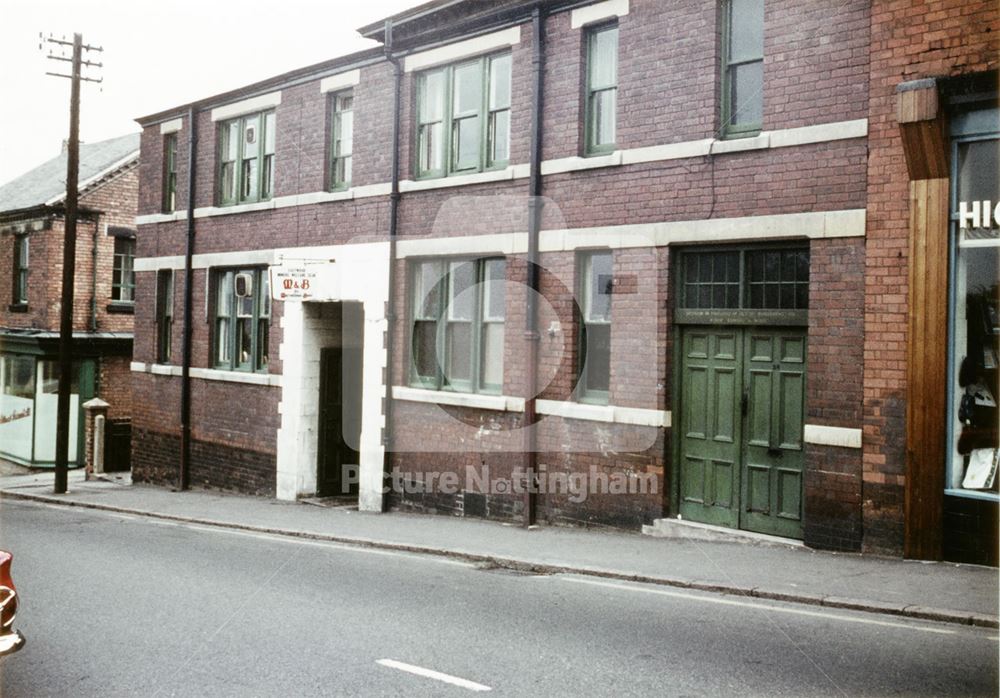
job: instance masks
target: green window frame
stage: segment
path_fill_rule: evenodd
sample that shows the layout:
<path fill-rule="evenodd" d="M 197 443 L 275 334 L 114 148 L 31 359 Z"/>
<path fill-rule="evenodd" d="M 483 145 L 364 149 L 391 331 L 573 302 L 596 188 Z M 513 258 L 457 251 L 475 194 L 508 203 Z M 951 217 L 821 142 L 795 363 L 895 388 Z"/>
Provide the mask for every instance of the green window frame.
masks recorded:
<path fill-rule="evenodd" d="M 177 133 L 171 133 L 164 136 L 163 146 L 164 158 L 162 212 L 169 213 L 176 211 L 177 177 L 177 156 L 178 146 Z"/>
<path fill-rule="evenodd" d="M 135 237 L 114 236 L 114 251 L 112 275 L 112 291 L 111 298 L 113 302 L 132 304 L 135 299 L 135 279 L 134 262 L 136 243 Z"/>
<path fill-rule="evenodd" d="M 619 29 L 617 21 L 588 28 L 586 39 L 585 145 L 585 155 L 607 154 L 616 150 L 617 136 L 618 48 Z"/>
<path fill-rule="evenodd" d="M 810 268 L 810 252 L 807 246 L 786 246 L 743 248 L 722 247 L 710 249 L 698 249 L 681 252 L 677 282 L 677 307 L 675 318 L 678 323 L 726 324 L 726 323 L 800 326 L 808 323 Z"/>
<path fill-rule="evenodd" d="M 344 90 L 330 95 L 330 135 L 328 185 L 328 189 L 332 191 L 344 190 L 350 188 L 352 179 L 352 159 L 354 120 L 353 103 L 354 99 L 353 90 Z"/>
<path fill-rule="evenodd" d="M 724 0 L 722 7 L 723 22 L 722 45 L 721 132 L 726 137 L 736 138 L 757 135 L 762 128 L 763 112 L 764 65 L 764 0 Z"/>
<path fill-rule="evenodd" d="M 218 131 L 219 153 L 218 177 L 218 200 L 221 205 L 233 205 L 268 200 L 273 197 L 275 138 L 275 111 L 271 110 L 247 115 L 219 123 Z"/>
<path fill-rule="evenodd" d="M 410 311 L 411 323 L 410 362 L 410 384 L 421 388 L 471 393 L 499 394 L 502 390 L 505 324 L 506 282 L 506 260 L 501 258 L 450 260 L 426 260 L 412 263 L 410 270 Z"/>
<path fill-rule="evenodd" d="M 500 169 L 508 166 L 510 155 L 511 98 L 511 77 L 512 55 L 507 51 L 425 71 L 417 75 L 415 177 L 430 178 Z"/>
<path fill-rule="evenodd" d="M 157 362 L 163 364 L 170 363 L 172 354 L 172 342 L 174 291 L 174 272 L 170 269 L 162 269 L 157 271 L 156 280 L 156 321 L 157 343 Z"/>
<path fill-rule="evenodd" d="M 267 268 L 241 268 L 216 271 L 214 281 L 214 307 L 213 364 L 216 369 L 252 372 L 267 372 L 269 359 L 270 299 L 269 277 Z M 250 281 L 250 292 L 244 295 L 237 295 L 241 275 Z"/>
<path fill-rule="evenodd" d="M 26 305 L 28 301 L 28 283 L 30 258 L 29 251 L 29 234 L 14 235 L 13 276 L 13 286 L 12 301 L 14 305 Z"/>
<path fill-rule="evenodd" d="M 580 317 L 578 337 L 578 360 L 576 397 L 579 402 L 598 404 L 608 404 L 610 392 L 611 323 L 613 284 L 613 254 L 607 250 L 582 252 L 577 259 Z"/>

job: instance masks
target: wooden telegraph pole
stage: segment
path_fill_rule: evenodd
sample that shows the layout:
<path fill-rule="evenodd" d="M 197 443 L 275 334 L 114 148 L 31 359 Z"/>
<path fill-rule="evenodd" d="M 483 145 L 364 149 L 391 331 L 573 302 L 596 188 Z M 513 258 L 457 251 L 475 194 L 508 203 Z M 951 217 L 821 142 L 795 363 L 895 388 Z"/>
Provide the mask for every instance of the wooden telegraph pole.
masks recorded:
<path fill-rule="evenodd" d="M 102 80 L 81 76 L 83 66 L 101 67 L 102 64 L 83 60 L 84 51 L 102 52 L 102 48 L 83 45 L 82 34 L 76 33 L 71 42 L 50 36 L 43 41 L 58 47 L 72 47 L 72 58 L 50 53 L 48 59 L 71 62 L 71 75 L 50 72 L 45 74 L 71 79 L 70 132 L 68 140 L 62 285 L 60 317 L 58 398 L 57 408 L 56 457 L 54 485 L 54 493 L 61 494 L 67 492 L 70 412 L 70 394 L 72 382 L 72 343 L 76 234 L 78 198 L 80 81 L 99 82 Z"/>

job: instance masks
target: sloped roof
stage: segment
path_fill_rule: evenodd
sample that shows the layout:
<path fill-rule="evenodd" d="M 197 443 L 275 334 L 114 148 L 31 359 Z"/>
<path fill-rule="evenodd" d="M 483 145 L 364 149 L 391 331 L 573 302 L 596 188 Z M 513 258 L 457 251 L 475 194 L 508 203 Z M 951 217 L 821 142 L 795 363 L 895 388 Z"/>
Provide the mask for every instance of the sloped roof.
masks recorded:
<path fill-rule="evenodd" d="M 63 153 L 0 187 L 0 212 L 28 209 L 64 200 L 67 163 L 67 152 Z M 128 163 L 133 158 L 137 159 L 139 154 L 139 133 L 134 133 L 94 143 L 81 144 L 79 163 L 79 187 L 82 192 L 88 184 L 114 169 Z"/>

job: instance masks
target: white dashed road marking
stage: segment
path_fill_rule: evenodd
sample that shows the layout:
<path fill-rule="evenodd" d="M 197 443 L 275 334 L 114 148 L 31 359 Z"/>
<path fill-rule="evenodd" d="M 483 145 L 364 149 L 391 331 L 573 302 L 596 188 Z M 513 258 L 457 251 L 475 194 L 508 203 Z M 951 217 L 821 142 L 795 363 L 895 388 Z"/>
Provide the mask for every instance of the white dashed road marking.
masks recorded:
<path fill-rule="evenodd" d="M 491 687 L 465 679 L 418 666 L 405 663 L 390 659 L 381 659 L 376 661 L 377 664 L 434 680 L 468 689 L 472 691 L 479 692 L 492 691 Z"/>

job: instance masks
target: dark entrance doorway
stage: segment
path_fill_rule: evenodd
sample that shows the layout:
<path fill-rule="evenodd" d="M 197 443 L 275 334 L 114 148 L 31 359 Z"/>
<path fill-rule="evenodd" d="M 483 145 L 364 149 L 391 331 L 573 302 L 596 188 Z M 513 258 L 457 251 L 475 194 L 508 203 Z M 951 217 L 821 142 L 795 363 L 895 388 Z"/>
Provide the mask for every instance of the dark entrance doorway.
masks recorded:
<path fill-rule="evenodd" d="M 359 453 L 357 449 L 360 443 L 362 394 L 362 353 L 360 347 L 335 347 L 322 349 L 320 356 L 320 394 L 318 436 L 317 496 L 358 496 L 357 474 L 359 465 Z"/>

